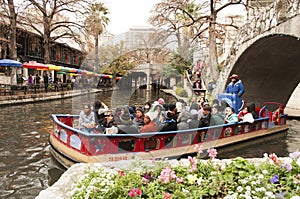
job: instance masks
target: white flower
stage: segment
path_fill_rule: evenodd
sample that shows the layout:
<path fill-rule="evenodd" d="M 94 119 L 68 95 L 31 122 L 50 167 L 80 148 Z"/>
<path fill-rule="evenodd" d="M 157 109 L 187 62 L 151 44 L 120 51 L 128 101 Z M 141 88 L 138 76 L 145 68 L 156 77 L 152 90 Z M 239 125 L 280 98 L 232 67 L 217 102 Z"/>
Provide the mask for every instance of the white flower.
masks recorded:
<path fill-rule="evenodd" d="M 201 176 L 197 181 L 197 184 L 200 185 L 201 185 L 201 184 L 203 180 Z"/>
<path fill-rule="evenodd" d="M 250 186 L 246 186 L 246 190 L 249 191 L 251 191 L 251 187 Z"/>
<path fill-rule="evenodd" d="M 268 191 L 266 193 L 265 191 L 265 195 L 270 198 L 275 198 L 275 195 L 272 193 L 274 192 Z"/>
<path fill-rule="evenodd" d="M 255 181 L 251 181 L 251 185 L 254 186 L 257 184 L 259 184 Z"/>
<path fill-rule="evenodd" d="M 238 192 L 242 192 L 243 191 L 243 187 L 239 186 L 238 185 L 237 190 Z"/>
<path fill-rule="evenodd" d="M 182 188 L 182 191 L 185 193 L 189 193 L 189 190 Z"/>
<path fill-rule="evenodd" d="M 300 158 L 298 158 L 296 162 L 299 167 L 300 165 Z"/>
<path fill-rule="evenodd" d="M 268 170 L 262 170 L 262 173 L 265 175 L 269 173 Z"/>
<path fill-rule="evenodd" d="M 252 197 L 248 195 L 244 195 L 244 198 L 247 199 L 252 199 Z"/>
<path fill-rule="evenodd" d="M 300 196 L 294 196 L 290 199 L 300 199 Z"/>
<path fill-rule="evenodd" d="M 264 179 L 264 175 L 262 174 L 261 173 L 258 177 L 258 179 Z"/>
<path fill-rule="evenodd" d="M 240 183 L 244 185 L 247 184 L 248 180 L 246 179 L 240 179 L 240 181 L 239 179 Z"/>
<path fill-rule="evenodd" d="M 251 193 L 248 189 L 245 193 L 246 196 L 251 196 Z"/>
<path fill-rule="evenodd" d="M 261 188 L 256 188 L 254 189 L 258 192 L 266 192 L 266 189 L 263 187 L 259 187 Z"/>
<path fill-rule="evenodd" d="M 233 193 L 233 194 L 225 196 L 224 199 L 237 199 L 238 198 L 238 194 L 237 193 Z"/>

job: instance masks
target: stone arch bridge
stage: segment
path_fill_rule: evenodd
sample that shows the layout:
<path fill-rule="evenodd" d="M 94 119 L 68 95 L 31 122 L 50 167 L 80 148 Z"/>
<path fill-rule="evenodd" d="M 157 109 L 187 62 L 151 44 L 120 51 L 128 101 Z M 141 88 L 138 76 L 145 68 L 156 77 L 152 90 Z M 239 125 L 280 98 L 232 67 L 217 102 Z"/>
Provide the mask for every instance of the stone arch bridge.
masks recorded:
<path fill-rule="evenodd" d="M 271 101 L 275 101 L 280 102 L 286 105 L 299 84 L 300 80 L 300 22 L 299 1 L 295 0 L 293 4 L 285 6 L 285 15 L 282 14 L 282 10 L 278 11 L 278 1 L 273 5 L 273 9 L 259 15 L 260 19 L 256 19 L 256 26 L 251 28 L 252 23 L 242 28 L 231 51 L 233 53 L 227 57 L 227 63 L 216 84 L 213 94 L 222 93 L 229 82 L 230 75 L 234 73 L 238 74 L 245 86 L 245 93 L 243 97 L 247 101 L 255 102 L 260 106 L 262 102 Z"/>

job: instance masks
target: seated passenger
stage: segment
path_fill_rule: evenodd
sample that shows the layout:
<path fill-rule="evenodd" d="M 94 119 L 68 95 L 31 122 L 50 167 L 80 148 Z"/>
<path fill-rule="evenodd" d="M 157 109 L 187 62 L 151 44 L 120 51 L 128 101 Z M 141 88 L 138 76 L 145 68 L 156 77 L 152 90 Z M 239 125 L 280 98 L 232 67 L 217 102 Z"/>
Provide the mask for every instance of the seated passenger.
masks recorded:
<path fill-rule="evenodd" d="M 95 125 L 96 125 L 95 121 L 95 117 L 94 112 L 93 112 L 90 104 L 86 104 L 88 105 L 84 105 L 84 110 L 81 111 L 79 115 L 80 126 L 80 130 L 90 133 L 92 133 L 94 130 Z"/>
<path fill-rule="evenodd" d="M 136 115 L 134 121 L 139 128 L 143 126 L 145 124 L 144 121 L 144 110 L 143 112 L 142 108 L 137 108 L 136 111 Z"/>
<path fill-rule="evenodd" d="M 182 103 L 182 107 L 181 111 L 178 116 L 177 123 L 177 129 L 180 130 L 184 130 L 189 129 L 189 125 L 188 122 L 191 118 L 193 116 L 189 113 L 191 112 L 186 111 L 186 107 L 185 104 Z"/>
<path fill-rule="evenodd" d="M 193 97 L 190 104 L 190 111 L 194 109 L 194 110 L 198 111 L 199 109 L 199 103 L 198 105 L 196 97 Z"/>
<path fill-rule="evenodd" d="M 155 116 L 154 117 L 154 112 L 147 112 L 145 115 L 144 120 L 145 124 L 140 130 L 141 133 L 152 132 L 156 132 L 158 131 L 158 127 L 156 123 L 157 122 L 151 121 L 153 120 Z"/>
<path fill-rule="evenodd" d="M 179 113 L 177 110 L 176 105 L 174 104 L 169 104 L 169 110 L 171 114 L 172 119 L 175 119 L 173 120 L 177 121 Z"/>
<path fill-rule="evenodd" d="M 176 121 L 172 118 L 172 116 L 171 112 L 167 112 L 167 115 L 165 120 L 162 124 L 162 129 L 160 131 L 164 132 L 167 131 L 176 131 L 177 129 L 177 125 Z"/>
<path fill-rule="evenodd" d="M 198 128 L 207 127 L 211 125 L 211 107 L 209 106 L 204 106 L 203 109 L 203 114 L 200 119 L 199 122 Z"/>
<path fill-rule="evenodd" d="M 224 121 L 224 117 L 220 114 L 218 110 L 219 110 L 218 108 L 214 107 L 213 106 L 212 111 L 211 117 L 212 121 L 211 124 L 214 125 L 221 125 L 225 123 Z"/>
<path fill-rule="evenodd" d="M 192 129 L 198 128 L 199 125 L 198 114 L 197 110 L 193 109 L 190 111 L 191 115 L 191 119 L 189 122 L 188 120 L 189 128 Z"/>
<path fill-rule="evenodd" d="M 128 108 L 130 115 L 130 116 L 132 120 L 135 119 L 136 115 L 135 106 L 129 106 Z"/>
<path fill-rule="evenodd" d="M 239 121 L 253 123 L 254 121 L 254 120 L 253 116 L 251 112 L 249 112 L 249 108 L 250 107 L 246 106 L 239 112 L 238 117 Z"/>
<path fill-rule="evenodd" d="M 121 123 L 121 119 L 122 111 L 120 107 L 117 107 L 114 112 L 113 117 L 114 115 L 114 119 L 117 124 L 120 124 Z"/>
<path fill-rule="evenodd" d="M 226 124 L 230 124 L 237 123 L 238 121 L 238 117 L 233 108 L 231 107 L 227 107 L 225 110 L 226 114 L 224 119 Z"/>
<path fill-rule="evenodd" d="M 108 115 L 110 116 L 105 117 L 105 121 L 103 121 L 102 125 L 101 125 L 103 129 L 104 132 L 106 128 L 110 128 L 113 127 L 115 122 L 112 114 Z"/>
<path fill-rule="evenodd" d="M 155 123 L 156 121 L 157 126 L 160 127 L 162 123 L 165 119 L 165 111 L 162 105 L 158 104 L 156 105 L 154 105 L 154 109 L 155 117 L 153 120 Z"/>
<path fill-rule="evenodd" d="M 248 111 L 251 112 L 254 119 L 257 119 L 258 117 L 255 110 L 255 104 L 252 102 L 246 104 L 248 104 Z"/>
<path fill-rule="evenodd" d="M 136 134 L 138 133 L 138 129 L 137 127 L 132 121 L 130 117 L 130 116 L 129 112 L 124 112 L 121 116 L 120 120 L 121 122 L 122 123 L 117 123 L 118 130 L 118 134 Z"/>
<path fill-rule="evenodd" d="M 109 109 L 108 106 L 101 101 L 96 101 L 94 104 L 94 111 L 96 115 L 96 119 L 97 119 L 96 123 L 101 124 L 105 121 L 105 111 L 106 113 Z"/>

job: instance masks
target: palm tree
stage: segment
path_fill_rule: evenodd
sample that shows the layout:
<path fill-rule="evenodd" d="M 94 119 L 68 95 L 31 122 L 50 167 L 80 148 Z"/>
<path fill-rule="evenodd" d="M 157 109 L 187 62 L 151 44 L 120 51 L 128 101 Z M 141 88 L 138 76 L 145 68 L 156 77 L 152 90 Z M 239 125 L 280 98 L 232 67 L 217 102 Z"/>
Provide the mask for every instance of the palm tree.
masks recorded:
<path fill-rule="evenodd" d="M 106 26 L 109 22 L 109 17 L 108 19 L 107 14 L 109 14 L 108 9 L 103 5 L 105 4 L 101 2 L 99 3 L 95 3 L 90 6 L 90 13 L 88 17 L 86 19 L 86 28 L 89 34 L 90 34 L 93 36 L 95 44 L 95 51 L 94 49 L 95 55 L 95 66 L 98 70 L 99 64 L 99 57 L 98 53 L 99 45 L 99 34 L 100 36 L 103 32 Z"/>

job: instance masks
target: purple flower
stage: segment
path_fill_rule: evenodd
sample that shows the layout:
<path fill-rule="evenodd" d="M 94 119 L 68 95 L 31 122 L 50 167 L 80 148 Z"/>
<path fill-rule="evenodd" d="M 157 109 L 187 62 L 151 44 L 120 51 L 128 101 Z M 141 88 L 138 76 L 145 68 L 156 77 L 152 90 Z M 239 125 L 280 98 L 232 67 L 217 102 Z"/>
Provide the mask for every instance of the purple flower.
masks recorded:
<path fill-rule="evenodd" d="M 274 177 L 270 179 L 270 182 L 274 184 L 278 182 L 279 182 L 279 177 L 276 173 L 276 175 L 274 175 Z"/>
<path fill-rule="evenodd" d="M 294 152 L 289 154 L 289 157 L 293 159 L 298 159 L 296 158 L 300 157 L 300 152 L 298 150 Z"/>
<path fill-rule="evenodd" d="M 286 163 L 285 166 L 287 170 L 287 171 L 291 171 L 292 169 L 292 165 L 290 163 Z"/>

